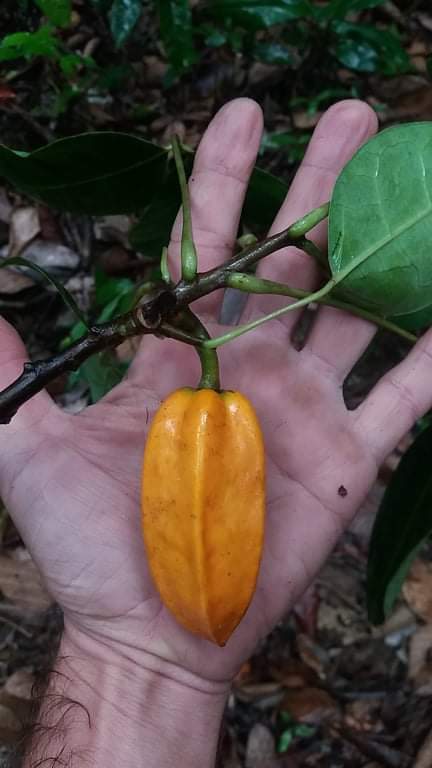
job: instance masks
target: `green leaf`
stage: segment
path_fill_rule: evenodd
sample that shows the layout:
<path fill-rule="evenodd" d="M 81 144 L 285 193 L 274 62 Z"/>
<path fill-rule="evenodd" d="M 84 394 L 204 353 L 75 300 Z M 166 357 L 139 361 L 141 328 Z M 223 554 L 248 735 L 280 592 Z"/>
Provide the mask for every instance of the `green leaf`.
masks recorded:
<path fill-rule="evenodd" d="M 287 184 L 280 179 L 265 171 L 255 168 L 252 174 L 247 192 L 242 214 L 242 219 L 248 226 L 254 234 L 259 234 L 267 231 L 276 215 L 286 196 L 288 189 Z"/>
<path fill-rule="evenodd" d="M 0 145 L 0 174 L 21 191 L 57 209 L 96 215 L 133 212 L 140 210 L 151 201 L 164 179 L 167 156 L 167 151 L 147 141 L 122 133 L 101 132 L 85 134 L 58 140 L 27 155 L 12 150 Z"/>
<path fill-rule="evenodd" d="M 360 11 L 382 5 L 387 0 L 333 0 L 325 6 L 318 9 L 317 14 L 319 18 L 323 20 L 342 19 L 350 12 Z"/>
<path fill-rule="evenodd" d="M 401 460 L 390 484 L 387 488 L 378 512 L 371 538 L 368 562 L 367 587 L 368 614 L 371 621 L 376 624 L 383 622 L 392 608 L 408 570 L 419 548 L 432 532 L 432 430 L 430 426 L 420 434 Z"/>
<path fill-rule="evenodd" d="M 47 281 L 54 286 L 62 298 L 64 302 L 71 310 L 80 321 L 87 328 L 87 322 L 85 317 L 71 294 L 65 289 L 63 285 L 50 274 L 41 267 L 26 259 L 21 257 L 12 257 L 0 261 L 0 269 L 10 266 L 22 266 L 32 270 L 43 276 Z"/>
<path fill-rule="evenodd" d="M 127 278 L 119 278 L 109 277 L 101 268 L 96 268 L 95 273 L 95 296 L 97 305 L 104 308 L 116 301 L 116 308 L 125 296 L 133 296 L 135 289 L 133 281 Z M 97 322 L 103 322 L 113 316 L 111 314 L 110 317 L 99 317 Z M 122 311 L 127 311 L 128 306 Z"/>
<path fill-rule="evenodd" d="M 252 30 L 256 30 L 270 27 L 276 24 L 281 24 L 302 18 L 314 17 L 315 13 L 314 8 L 310 0 L 210 0 L 205 7 L 206 11 L 214 17 L 224 19 L 229 18 L 238 24 Z"/>
<path fill-rule="evenodd" d="M 71 5 L 71 0 L 35 0 L 42 13 L 55 25 L 60 27 L 67 26 L 70 22 L 72 6 Z"/>
<path fill-rule="evenodd" d="M 399 125 L 383 131 L 362 147 L 344 168 L 335 185 L 329 213 L 329 260 L 333 276 L 340 282 L 336 294 L 386 317 L 390 317 L 405 328 L 408 315 L 411 328 L 417 327 L 419 312 L 431 307 L 432 261 L 430 254 L 430 244 L 432 237 L 432 123 L 423 122 Z"/>
<path fill-rule="evenodd" d="M 85 361 L 79 368 L 79 377 L 88 383 L 92 402 L 95 403 L 122 381 L 127 370 L 128 366 L 124 363 L 120 363 L 113 352 L 109 351 L 105 351 L 97 354 Z"/>
<path fill-rule="evenodd" d="M 143 4 L 142 0 L 114 0 L 109 15 L 111 32 L 117 48 L 121 47 L 129 36 L 137 23 L 142 11 Z"/>
<path fill-rule="evenodd" d="M 225 31 L 218 29 L 211 25 L 203 25 L 198 29 L 205 35 L 204 40 L 205 45 L 211 47 L 219 47 L 227 43 L 227 35 Z"/>
<path fill-rule="evenodd" d="M 339 39 L 336 48 L 336 56 L 343 65 L 355 70 L 364 71 L 379 71 L 388 75 L 402 74 L 410 69 L 410 60 L 396 33 L 364 24 L 343 22 L 336 22 L 331 26 Z"/>
<path fill-rule="evenodd" d="M 252 53 L 255 58 L 270 64 L 289 65 L 294 65 L 294 58 L 289 49 L 282 45 L 276 43 L 266 42 L 259 42 L 252 48 Z"/>
<path fill-rule="evenodd" d="M 159 16 L 161 38 L 171 67 L 176 74 L 180 74 L 190 68 L 197 59 L 197 55 L 193 43 L 193 35 L 192 16 L 188 0 L 157 0 L 156 4 Z"/>
<path fill-rule="evenodd" d="M 18 32 L 7 36 L 2 39 L 0 43 L 0 61 L 12 60 L 23 57 L 28 58 L 39 56 L 43 56 L 49 58 L 56 58 L 59 54 L 59 41 L 53 34 L 51 27 L 43 26 L 35 32 Z"/>
<path fill-rule="evenodd" d="M 174 165 L 171 163 L 166 175 L 164 183 L 158 193 L 144 211 L 139 221 L 129 232 L 128 239 L 133 248 L 152 260 L 159 261 L 163 247 L 168 246 L 173 225 L 181 204 L 181 197 L 179 184 Z M 183 158 L 186 175 L 189 175 L 192 169 L 193 154 L 185 154 Z"/>
<path fill-rule="evenodd" d="M 107 12 L 113 4 L 113 0 L 91 0 L 91 4 L 99 11 L 103 12 Z"/>
<path fill-rule="evenodd" d="M 163 247 L 168 245 L 172 228 L 181 203 L 180 194 L 177 183 L 177 188 L 172 185 L 164 186 L 161 192 L 150 204 L 146 209 L 139 221 L 129 232 L 129 242 L 133 248 L 152 260 L 159 259 Z"/>
<path fill-rule="evenodd" d="M 349 38 L 339 40 L 336 52 L 337 59 L 342 65 L 352 70 L 362 72 L 376 72 L 379 68 L 379 55 L 375 48 L 368 43 L 360 40 L 356 40 Z"/>
<path fill-rule="evenodd" d="M 310 139 L 310 133 L 275 132 L 269 133 L 264 132 L 259 152 L 272 151 L 286 149 L 290 162 L 298 162 L 303 158 L 306 147 Z"/>

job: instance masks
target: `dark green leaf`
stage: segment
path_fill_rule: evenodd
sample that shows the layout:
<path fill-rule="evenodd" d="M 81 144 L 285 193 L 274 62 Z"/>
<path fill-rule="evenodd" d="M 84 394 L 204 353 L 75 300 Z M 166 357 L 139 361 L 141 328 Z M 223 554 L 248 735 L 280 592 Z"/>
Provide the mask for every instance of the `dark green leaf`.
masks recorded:
<path fill-rule="evenodd" d="M 365 41 L 357 40 L 346 38 L 339 41 L 336 52 L 337 58 L 341 64 L 351 70 L 363 72 L 375 72 L 379 67 L 379 55 L 375 48 Z"/>
<path fill-rule="evenodd" d="M 119 47 L 124 43 L 131 33 L 137 22 L 141 14 L 143 4 L 142 0 L 114 0 L 109 14 L 111 31 L 112 35 L 117 47 Z"/>
<path fill-rule="evenodd" d="M 143 213 L 139 221 L 129 232 L 129 241 L 133 248 L 144 254 L 147 258 L 159 261 L 163 247 L 169 244 L 172 227 L 181 204 L 180 188 L 175 170 L 172 166 L 160 191 Z M 191 155 L 184 155 L 185 173 L 190 174 L 193 159 Z"/>
<path fill-rule="evenodd" d="M 0 61 L 11 60 L 22 57 L 31 58 L 37 56 L 44 56 L 48 58 L 54 58 L 58 56 L 59 52 L 59 42 L 49 26 L 43 26 L 35 32 L 18 32 L 7 36 L 2 39 L 0 43 Z"/>
<path fill-rule="evenodd" d="M 289 49 L 282 45 L 276 43 L 264 42 L 260 42 L 255 45 L 252 50 L 252 53 L 255 58 L 270 64 L 291 65 L 295 62 L 292 54 Z"/>
<path fill-rule="evenodd" d="M 157 0 L 156 4 L 159 14 L 161 38 L 172 69 L 176 74 L 180 74 L 188 69 L 197 59 L 197 54 L 194 48 L 193 41 L 193 32 L 192 19 L 189 0 Z"/>
<path fill-rule="evenodd" d="M 287 184 L 269 173 L 260 169 L 255 168 L 252 174 L 245 200 L 242 215 L 242 219 L 248 226 L 254 234 L 261 234 L 267 231 L 284 200 L 288 190 Z"/>
<path fill-rule="evenodd" d="M 92 5 L 98 10 L 102 12 L 107 12 L 113 4 L 113 0 L 91 0 Z"/>
<path fill-rule="evenodd" d="M 343 22 L 335 22 L 332 27 L 339 39 L 336 49 L 336 55 L 344 66 L 363 71 L 373 71 L 377 69 L 384 74 L 391 75 L 402 73 L 410 70 L 410 61 L 409 57 L 396 33 L 364 24 Z M 373 62 L 373 51 L 375 51 L 376 60 Z"/>
<path fill-rule="evenodd" d="M 119 278 L 109 277 L 101 268 L 96 268 L 95 273 L 95 295 L 98 306 L 103 307 L 115 301 L 119 301 L 126 294 L 134 292 L 134 285 L 133 281 L 127 278 Z M 97 322 L 103 322 L 106 318 L 103 319 L 99 318 Z"/>
<path fill-rule="evenodd" d="M 394 322 L 407 330 L 413 331 L 425 329 L 431 325 L 432 325 L 432 301 L 431 304 L 416 311 L 389 318 Z"/>
<path fill-rule="evenodd" d="M 387 488 L 376 519 L 370 544 L 368 565 L 367 588 L 368 611 L 370 620 L 374 623 L 382 623 L 391 610 L 409 568 L 419 548 L 432 531 L 432 428 L 429 427 L 419 435 L 400 462 L 390 484 Z"/>
<path fill-rule="evenodd" d="M 218 29 L 209 25 L 202 25 L 205 26 L 205 35 L 204 42 L 206 46 L 213 47 L 219 47 L 223 45 L 227 42 L 227 37 L 226 32 Z"/>
<path fill-rule="evenodd" d="M 122 381 L 127 370 L 127 365 L 119 362 L 116 358 L 114 353 L 110 351 L 106 351 L 95 355 L 88 359 L 80 366 L 79 373 L 80 378 L 85 380 L 89 386 L 91 399 L 93 403 L 98 401 L 118 384 Z"/>
<path fill-rule="evenodd" d="M 315 13 L 314 8 L 310 0 L 209 0 L 206 6 L 207 12 L 216 18 L 224 19 L 228 17 L 236 23 L 253 30 L 267 28 L 276 24 L 281 24 L 301 18 L 313 17 Z"/>
<path fill-rule="evenodd" d="M 410 323 L 423 321 L 418 313 L 431 307 L 432 263 L 430 256 L 430 244 L 432 237 L 432 123 L 423 122 L 399 125 L 383 131 L 362 147 L 344 168 L 335 185 L 329 213 L 329 260 L 333 275 L 339 279 L 338 294 L 381 315 L 392 318 L 402 326 L 409 315 Z"/>
<path fill-rule="evenodd" d="M 151 143 L 127 134 L 103 132 L 87 134 L 61 139 L 26 156 L 0 145 L 0 174 L 20 190 L 58 209 L 95 215 L 136 211 L 141 209 L 150 202 L 163 182 L 166 165 L 167 152 Z"/>
<path fill-rule="evenodd" d="M 299 134 L 287 132 L 274 132 L 272 133 L 264 133 L 261 144 L 260 152 L 280 150 L 285 149 L 290 162 L 298 162 L 303 158 L 306 147 L 310 139 L 310 134 L 304 133 Z"/>
<path fill-rule="evenodd" d="M 49 283 L 53 285 L 61 296 L 64 302 L 81 322 L 87 327 L 87 320 L 75 301 L 72 295 L 65 289 L 63 285 L 50 274 L 41 267 L 26 259 L 21 257 L 11 257 L 0 261 L 0 269 L 9 266 L 22 266 L 32 270 L 43 276 Z"/>
<path fill-rule="evenodd" d="M 325 6 L 318 9 L 317 14 L 320 19 L 324 20 L 339 19 L 343 19 L 348 13 L 363 10 L 381 5 L 383 5 L 386 0 L 333 0 Z"/>
<path fill-rule="evenodd" d="M 65 26 L 70 22 L 72 6 L 71 5 L 71 0 L 36 0 L 36 3 L 46 17 L 55 25 L 61 27 Z"/>

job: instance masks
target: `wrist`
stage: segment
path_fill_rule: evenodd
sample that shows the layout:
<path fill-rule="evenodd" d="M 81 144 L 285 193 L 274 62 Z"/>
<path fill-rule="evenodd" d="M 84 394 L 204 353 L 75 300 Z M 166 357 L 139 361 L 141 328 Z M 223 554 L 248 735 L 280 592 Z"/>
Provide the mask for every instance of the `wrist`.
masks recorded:
<path fill-rule="evenodd" d="M 60 648 L 57 663 L 41 706 L 38 725 L 30 753 L 24 763 L 24 768 L 29 768 L 42 762 L 48 767 L 57 764 L 56 759 L 59 754 L 73 768 L 84 763 L 91 768 L 136 768 L 172 768 L 175 762 L 177 768 L 214 768 L 220 725 L 228 691 L 226 685 L 212 684 L 182 670 L 168 674 L 166 667 L 160 672 L 114 651 L 90 638 L 66 629 Z"/>

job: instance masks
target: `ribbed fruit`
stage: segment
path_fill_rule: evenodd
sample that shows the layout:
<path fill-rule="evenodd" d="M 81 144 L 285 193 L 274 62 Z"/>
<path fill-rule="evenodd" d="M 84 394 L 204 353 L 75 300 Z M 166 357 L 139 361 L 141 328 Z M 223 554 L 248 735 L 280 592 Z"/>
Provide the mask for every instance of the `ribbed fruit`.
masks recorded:
<path fill-rule="evenodd" d="M 227 391 L 219 393 L 209 389 L 196 390 L 183 388 L 174 392 L 162 403 L 153 420 L 146 444 L 142 481 L 143 532 L 150 569 L 163 603 L 185 628 L 223 646 L 242 618 L 253 596 L 263 544 L 265 503 L 264 448 L 259 423 L 250 402 L 240 393 Z"/>

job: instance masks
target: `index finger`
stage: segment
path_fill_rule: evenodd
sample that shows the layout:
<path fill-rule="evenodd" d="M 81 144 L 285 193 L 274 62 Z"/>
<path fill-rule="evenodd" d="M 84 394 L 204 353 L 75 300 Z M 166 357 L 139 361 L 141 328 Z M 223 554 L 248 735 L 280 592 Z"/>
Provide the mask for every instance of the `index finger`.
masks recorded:
<path fill-rule="evenodd" d="M 263 121 L 261 110 L 257 103 L 248 98 L 239 98 L 223 106 L 210 123 L 199 145 L 189 181 L 193 234 L 198 254 L 198 268 L 200 272 L 211 269 L 226 260 L 232 255 L 237 235 L 240 217 L 250 175 L 254 166 L 262 135 Z M 170 272 L 176 280 L 180 278 L 180 246 L 182 218 L 180 211 L 173 228 L 169 250 Z M 217 291 L 200 300 L 195 306 L 217 318 L 222 300 L 222 291 Z"/>

